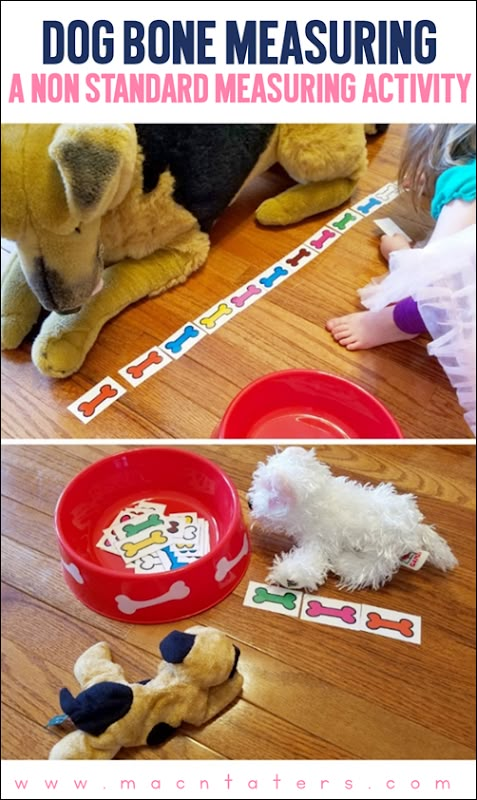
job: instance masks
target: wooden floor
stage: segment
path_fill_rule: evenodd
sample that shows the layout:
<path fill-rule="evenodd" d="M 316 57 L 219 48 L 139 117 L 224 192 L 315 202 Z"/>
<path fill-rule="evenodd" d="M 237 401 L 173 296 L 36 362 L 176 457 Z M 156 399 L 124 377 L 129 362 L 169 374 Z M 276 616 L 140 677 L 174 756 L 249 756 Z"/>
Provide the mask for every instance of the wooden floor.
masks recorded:
<path fill-rule="evenodd" d="M 406 438 L 470 438 L 454 393 L 437 361 L 427 355 L 425 339 L 387 345 L 374 350 L 350 353 L 337 345 L 323 327 L 328 318 L 358 309 L 357 289 L 387 269 L 378 254 L 378 232 L 371 217 L 354 226 L 328 250 L 212 335 L 204 338 L 188 353 L 124 396 L 86 426 L 68 412 L 66 407 L 105 376 L 120 378 L 116 372 L 150 347 L 156 345 L 294 249 L 337 214 L 336 210 L 284 229 L 263 229 L 254 222 L 253 212 L 260 202 L 289 185 L 288 177 L 274 169 L 254 181 L 217 223 L 212 234 L 212 248 L 207 264 L 185 284 L 157 298 L 134 304 L 106 326 L 80 372 L 70 379 L 55 382 L 40 375 L 31 364 L 28 342 L 17 351 L 2 354 L 2 434 L 4 438 L 143 438 L 208 439 L 231 399 L 250 381 L 270 372 L 287 368 L 314 368 L 351 379 L 378 397 L 398 420 Z M 405 126 L 391 125 L 386 134 L 369 140 L 369 168 L 350 202 L 355 202 L 395 179 Z M 410 235 L 419 237 L 419 228 L 399 198 L 379 215 L 393 217 Z"/>
<path fill-rule="evenodd" d="M 245 678 L 243 696 L 219 718 L 200 729 L 184 728 L 158 750 L 143 748 L 121 752 L 121 759 L 474 759 L 475 655 L 474 621 L 475 587 L 474 446 L 370 446 L 320 446 L 319 455 L 336 473 L 371 482 L 390 480 L 402 491 L 415 492 L 427 521 L 433 523 L 452 547 L 461 565 L 454 571 L 445 575 L 428 566 L 416 573 L 402 569 L 390 585 L 378 592 L 364 591 L 346 595 L 351 599 L 422 616 L 422 646 L 357 632 L 317 625 L 242 606 L 244 595 L 249 580 L 263 582 L 274 553 L 287 546 L 279 536 L 266 540 L 256 529 L 252 534 L 253 555 L 248 573 L 236 590 L 218 606 L 195 618 L 194 623 L 214 626 L 226 631 L 241 648 L 240 668 Z M 53 513 L 58 496 L 68 481 L 84 466 L 123 447 L 79 445 L 3 445 L 2 580 L 3 759 L 45 759 L 60 734 L 43 726 L 58 710 L 58 689 L 64 685 L 77 693 L 71 667 L 79 654 L 96 641 L 106 639 L 133 681 L 155 673 L 158 641 L 174 627 L 185 629 L 189 624 L 141 626 L 108 620 L 81 606 L 63 582 L 55 541 Z M 245 496 L 256 463 L 274 450 L 263 445 L 216 445 L 188 447 L 219 463 L 237 484 L 246 514 Z M 321 592 L 330 597 L 340 596 L 331 578 Z"/>

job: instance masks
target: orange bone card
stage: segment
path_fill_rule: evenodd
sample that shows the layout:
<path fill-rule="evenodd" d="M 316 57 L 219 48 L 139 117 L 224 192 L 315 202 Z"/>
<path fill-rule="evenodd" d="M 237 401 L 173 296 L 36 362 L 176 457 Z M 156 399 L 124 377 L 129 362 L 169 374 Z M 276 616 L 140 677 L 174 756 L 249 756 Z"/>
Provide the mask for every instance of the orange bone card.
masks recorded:
<path fill-rule="evenodd" d="M 108 407 L 126 392 L 125 388 L 112 378 L 106 377 L 99 383 L 94 386 L 73 403 L 68 406 L 68 410 L 82 422 L 86 424 L 92 420 Z"/>
<path fill-rule="evenodd" d="M 362 609 L 360 629 L 366 632 L 390 638 L 392 638 L 417 644 L 421 644 L 421 617 L 416 615 L 406 613 L 367 605 L 363 605 Z"/>

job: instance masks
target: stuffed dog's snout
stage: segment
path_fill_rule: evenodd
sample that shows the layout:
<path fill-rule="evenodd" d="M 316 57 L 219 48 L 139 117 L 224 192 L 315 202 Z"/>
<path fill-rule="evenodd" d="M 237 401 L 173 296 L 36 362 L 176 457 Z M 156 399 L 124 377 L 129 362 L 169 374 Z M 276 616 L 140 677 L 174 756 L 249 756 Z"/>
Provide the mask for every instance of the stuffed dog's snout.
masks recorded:
<path fill-rule="evenodd" d="M 51 311 L 68 312 L 69 308 L 64 308 L 60 298 L 64 295 L 63 281 L 56 270 L 51 269 L 42 256 L 38 256 L 33 259 L 33 270 L 28 273 L 28 279 L 31 287 L 35 292 L 42 305 L 46 310 Z"/>
<path fill-rule="evenodd" d="M 90 296 L 91 292 L 89 281 L 84 287 L 69 287 L 57 271 L 46 263 L 43 257 L 35 257 L 33 261 L 33 270 L 28 273 L 28 281 L 43 307 L 48 311 L 54 311 L 63 315 L 77 312 Z"/>
<path fill-rule="evenodd" d="M 84 273 L 81 279 L 72 280 L 67 276 L 62 275 L 50 260 L 43 255 L 30 256 L 19 248 L 26 277 L 31 288 L 35 293 L 44 309 L 64 315 L 77 313 L 102 286 L 103 259 L 101 246 L 98 246 L 89 267 L 84 269 Z"/>

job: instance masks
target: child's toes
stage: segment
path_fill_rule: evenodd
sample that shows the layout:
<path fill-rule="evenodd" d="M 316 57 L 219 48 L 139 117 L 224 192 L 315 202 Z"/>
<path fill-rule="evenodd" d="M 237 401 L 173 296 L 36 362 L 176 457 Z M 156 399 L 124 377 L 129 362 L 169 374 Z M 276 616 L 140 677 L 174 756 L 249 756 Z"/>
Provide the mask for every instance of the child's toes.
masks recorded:
<path fill-rule="evenodd" d="M 335 340 L 343 343 L 343 340 L 347 339 L 353 335 L 348 325 L 342 325 L 337 327 L 332 331 L 332 335 Z"/>

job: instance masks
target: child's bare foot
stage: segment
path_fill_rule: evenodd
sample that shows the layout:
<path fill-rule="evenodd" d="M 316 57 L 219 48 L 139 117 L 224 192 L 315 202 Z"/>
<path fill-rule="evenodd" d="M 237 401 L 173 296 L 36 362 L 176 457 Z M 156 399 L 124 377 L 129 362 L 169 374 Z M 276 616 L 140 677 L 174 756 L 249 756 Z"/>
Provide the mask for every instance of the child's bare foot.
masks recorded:
<path fill-rule="evenodd" d="M 349 350 L 369 349 L 380 345 L 415 338 L 417 334 L 411 334 L 401 331 L 394 322 L 393 311 L 393 305 L 376 312 L 369 311 L 359 312 L 329 320 L 326 325 L 335 340 L 342 346 Z"/>

